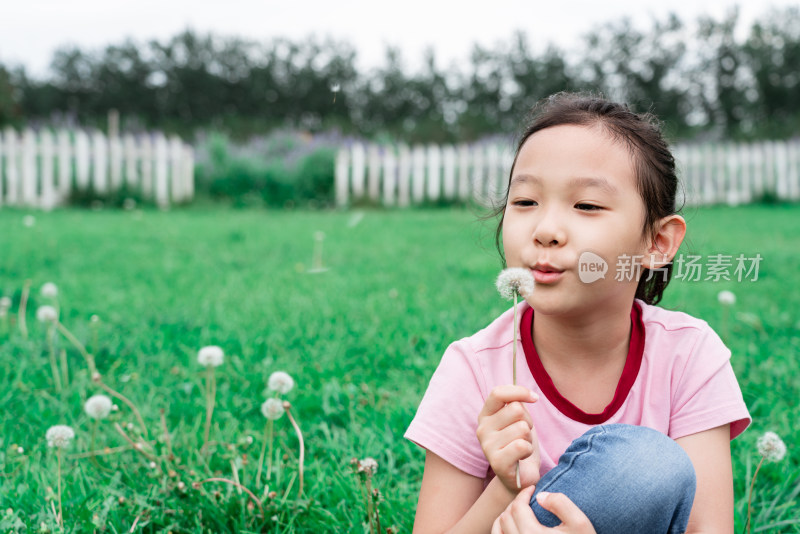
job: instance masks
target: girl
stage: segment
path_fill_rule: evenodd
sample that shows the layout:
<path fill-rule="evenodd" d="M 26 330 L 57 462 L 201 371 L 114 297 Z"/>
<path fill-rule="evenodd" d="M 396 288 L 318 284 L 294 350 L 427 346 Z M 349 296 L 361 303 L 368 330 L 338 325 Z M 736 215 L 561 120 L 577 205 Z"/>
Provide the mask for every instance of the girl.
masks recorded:
<path fill-rule="evenodd" d="M 427 450 L 414 532 L 533 532 L 628 533 L 733 532 L 733 487 L 729 441 L 745 430 L 751 420 L 729 362 L 730 352 L 705 321 L 656 307 L 671 276 L 671 261 L 685 236 L 686 222 L 675 211 L 677 181 L 674 160 L 652 115 L 636 115 L 625 106 L 591 96 L 562 93 L 540 102 L 517 147 L 497 231 L 497 245 L 506 266 L 530 269 L 537 284 L 519 308 L 518 386 L 512 384 L 513 310 L 508 310 L 483 330 L 448 346 L 405 436 Z M 520 471 L 522 491 L 516 486 L 516 469 Z"/>

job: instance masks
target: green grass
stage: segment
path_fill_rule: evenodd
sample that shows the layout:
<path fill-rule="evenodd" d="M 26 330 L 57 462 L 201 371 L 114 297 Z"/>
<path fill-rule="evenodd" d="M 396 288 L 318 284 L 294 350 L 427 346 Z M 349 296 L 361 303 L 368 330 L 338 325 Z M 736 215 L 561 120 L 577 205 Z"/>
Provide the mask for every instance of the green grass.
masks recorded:
<path fill-rule="evenodd" d="M 55 525 L 47 495 L 56 485 L 56 458 L 43 439 L 49 425 L 71 424 L 78 434 L 64 464 L 64 516 L 68 532 L 89 532 L 101 524 L 107 532 L 127 532 L 135 522 L 142 532 L 346 532 L 368 530 L 357 481 L 350 471 L 349 459 L 371 456 L 379 461 L 374 483 L 384 496 L 380 508 L 382 526 L 411 532 L 424 453 L 402 437 L 446 345 L 485 326 L 509 305 L 497 296 L 492 281 L 501 266 L 492 241 L 493 227 L 466 210 L 367 211 L 358 226 L 348 226 L 353 213 L 240 211 L 219 209 L 129 212 L 67 210 L 35 214 L 35 227 L 22 225 L 23 211 L 0 210 L 0 294 L 14 297 L 13 317 L 26 279 L 33 282 L 27 317 L 30 338 L 24 340 L 16 327 L 0 333 L 0 401 L 3 407 L 0 440 L 0 531 Z M 800 257 L 800 206 L 687 209 L 689 237 L 682 250 L 694 254 L 762 255 L 758 282 L 672 282 L 661 305 L 702 317 L 721 332 L 723 318 L 716 294 L 726 288 L 737 294 L 726 341 L 734 353 L 732 361 L 755 423 L 733 445 L 737 531 L 744 525 L 749 478 L 756 463 L 755 440 L 765 430 L 776 430 L 790 448 L 786 460 L 761 468 L 754 498 L 754 531 L 800 532 L 798 428 L 800 321 Z M 164 409 L 176 457 L 176 477 L 162 476 L 131 450 L 100 458 L 101 467 L 74 455 L 89 450 L 90 423 L 81 406 L 95 392 L 81 356 L 61 338 L 58 345 L 68 350 L 71 381 L 61 394 L 54 389 L 44 329 L 35 319 L 39 287 L 48 280 L 58 284 L 62 322 L 89 346 L 106 381 L 138 404 L 152 436 L 161 436 L 159 411 Z M 266 501 L 264 521 L 230 485 L 209 483 L 197 491 L 190 483 L 212 476 L 232 477 L 231 459 L 238 463 L 240 480 L 262 496 L 264 489 L 253 481 L 265 422 L 259 410 L 270 372 L 287 370 L 298 383 L 288 395 L 306 442 L 306 498 L 296 499 L 297 440 L 285 417 L 276 423 L 278 462 L 270 487 L 279 495 Z M 225 348 L 226 362 L 217 369 L 217 402 L 210 439 L 217 441 L 211 456 L 200 455 L 204 421 L 203 374 L 195 359 L 198 348 L 212 343 Z M 122 408 L 99 426 L 98 444 L 113 447 L 125 445 L 112 423 L 132 421 L 129 410 Z M 315 233 L 325 231 L 324 274 L 309 274 Z M 96 347 L 88 320 L 94 313 L 101 317 Z M 154 442 L 156 452 L 165 450 L 163 439 Z"/>

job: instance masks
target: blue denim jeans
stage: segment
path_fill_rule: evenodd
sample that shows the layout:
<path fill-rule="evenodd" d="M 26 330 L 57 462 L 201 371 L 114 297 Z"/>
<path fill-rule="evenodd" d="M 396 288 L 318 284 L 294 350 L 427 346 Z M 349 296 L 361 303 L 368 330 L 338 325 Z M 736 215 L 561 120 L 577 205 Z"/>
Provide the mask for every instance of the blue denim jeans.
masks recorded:
<path fill-rule="evenodd" d="M 686 528 L 694 497 L 696 485 L 695 471 L 687 454 L 675 441 L 654 429 L 630 425 L 612 424 L 594 427 L 572 442 L 560 459 L 557 465 L 540 480 L 530 504 L 537 518 L 543 525 L 553 527 L 562 523 L 557 517 L 541 507 L 534 497 L 541 491 L 565 494 L 588 516 L 598 534 L 663 534 L 683 533 Z"/>

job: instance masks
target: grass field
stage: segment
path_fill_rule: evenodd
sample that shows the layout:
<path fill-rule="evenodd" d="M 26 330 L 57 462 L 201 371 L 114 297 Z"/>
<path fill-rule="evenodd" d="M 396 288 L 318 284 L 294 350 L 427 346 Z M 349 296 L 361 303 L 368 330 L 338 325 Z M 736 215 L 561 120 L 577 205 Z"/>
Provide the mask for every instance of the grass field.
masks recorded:
<path fill-rule="evenodd" d="M 383 494 L 379 508 L 382 527 L 411 532 L 424 453 L 402 437 L 446 345 L 485 326 L 507 307 L 492 285 L 500 264 L 493 242 L 493 227 L 467 210 L 366 211 L 355 226 L 353 213 L 243 211 L 195 208 L 168 212 L 66 211 L 35 213 L 35 225 L 23 226 L 23 210 L 0 209 L 0 294 L 13 297 L 9 323 L 0 323 L 0 402 L 3 406 L 0 439 L 0 532 L 57 531 L 51 504 L 57 491 L 57 460 L 44 435 L 51 424 L 70 424 L 78 434 L 63 463 L 63 517 L 68 532 L 178 532 L 366 532 L 365 507 L 349 459 L 374 457 L 379 467 L 371 483 Z M 754 423 L 733 445 L 737 532 L 746 515 L 748 482 L 758 461 L 754 442 L 763 431 L 775 430 L 788 445 L 787 458 L 761 468 L 753 500 L 753 531 L 800 532 L 800 412 L 800 372 L 797 361 L 800 345 L 800 205 L 686 209 L 689 234 L 683 253 L 762 256 L 757 282 L 672 282 L 661 305 L 701 317 L 724 335 Z M 91 422 L 82 409 L 85 398 L 98 392 L 79 353 L 60 336 L 57 348 L 66 348 L 71 378 L 60 393 L 55 390 L 44 326 L 35 320 L 42 283 L 58 284 L 61 321 L 92 351 L 105 381 L 137 404 L 147 425 L 158 467 L 130 448 L 94 459 L 78 456 L 90 450 Z M 286 417 L 276 421 L 276 464 L 269 488 L 278 494 L 269 499 L 255 477 L 265 422 L 260 412 L 268 376 L 278 369 L 292 374 L 298 385 L 286 395 L 305 437 L 305 496 L 296 498 L 298 441 Z M 209 456 L 201 453 L 205 412 L 203 370 L 195 360 L 199 347 L 218 344 L 225 350 L 225 363 L 216 370 L 217 390 Z M 135 421 L 122 403 L 119 410 L 97 428 L 97 448 L 127 445 L 112 424 Z M 230 484 L 213 482 L 195 490 L 191 483 L 211 477 L 232 479 L 233 473 L 263 501 L 264 515 Z M 21 336 L 16 315 L 25 280 L 33 282 L 27 314 L 28 339 Z M 315 232 L 324 230 L 324 273 L 309 275 Z M 725 288 L 738 296 L 726 329 L 717 293 Z M 160 417 L 163 408 L 176 460 L 167 461 Z M 96 313 L 101 318 L 94 336 L 88 319 Z"/>

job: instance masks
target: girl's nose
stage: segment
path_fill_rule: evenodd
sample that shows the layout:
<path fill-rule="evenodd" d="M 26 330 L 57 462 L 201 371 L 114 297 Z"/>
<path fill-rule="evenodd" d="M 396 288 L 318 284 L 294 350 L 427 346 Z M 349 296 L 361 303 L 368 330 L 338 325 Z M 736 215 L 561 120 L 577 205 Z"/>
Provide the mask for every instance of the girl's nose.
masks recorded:
<path fill-rule="evenodd" d="M 563 227 L 559 222 L 558 214 L 547 214 L 538 221 L 533 232 L 533 239 L 536 244 L 542 246 L 557 246 L 564 245 L 566 241 L 566 233 Z"/>

